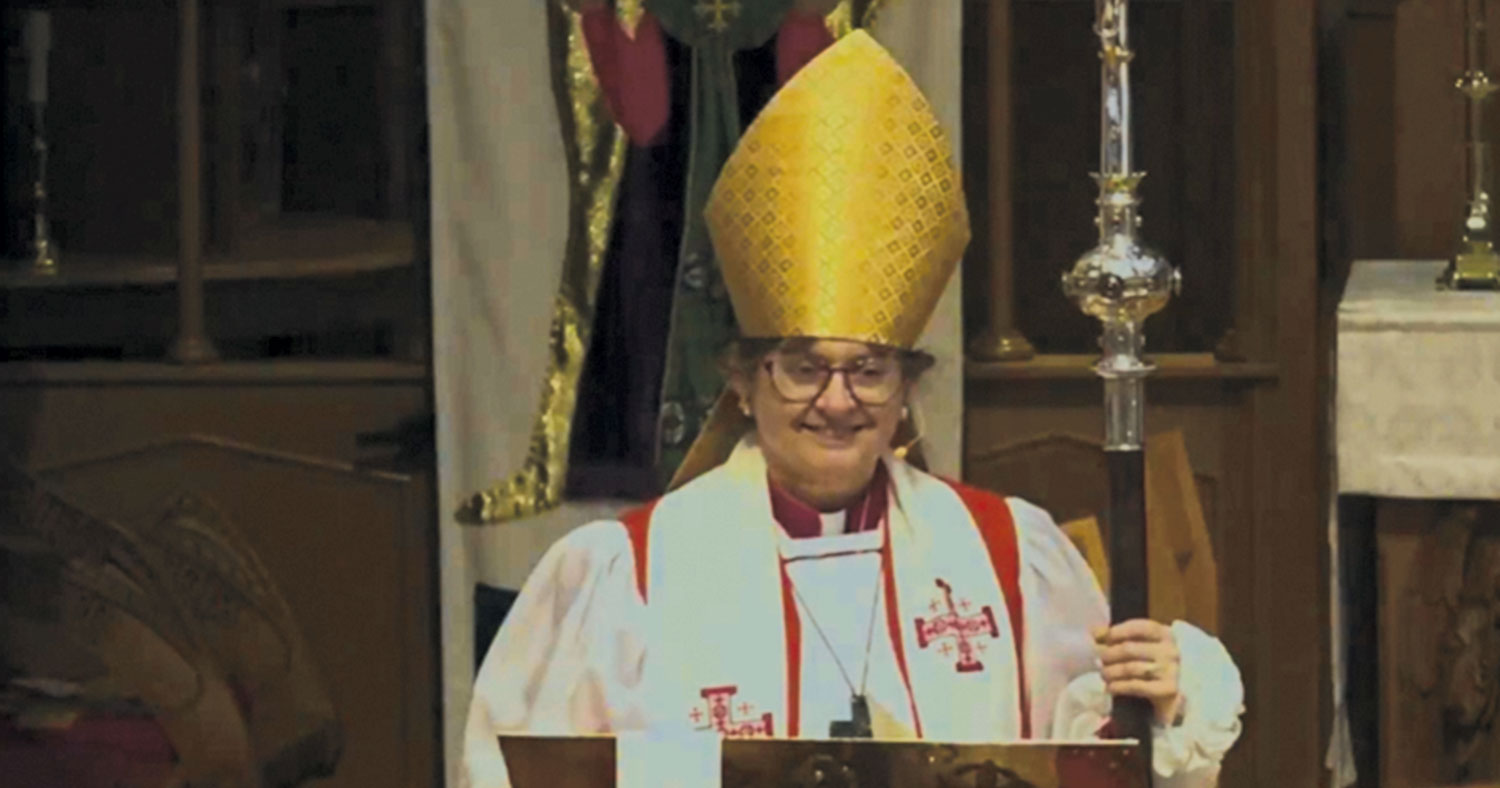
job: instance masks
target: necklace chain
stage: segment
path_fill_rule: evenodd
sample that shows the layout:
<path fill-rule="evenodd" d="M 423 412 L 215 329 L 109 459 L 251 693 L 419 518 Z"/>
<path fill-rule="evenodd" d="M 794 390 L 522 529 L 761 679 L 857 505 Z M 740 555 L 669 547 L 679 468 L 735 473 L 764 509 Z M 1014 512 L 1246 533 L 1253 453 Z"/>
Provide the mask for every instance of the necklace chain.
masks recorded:
<path fill-rule="evenodd" d="M 857 691 L 851 678 L 837 652 L 819 623 L 811 607 L 802 596 L 795 583 L 788 573 L 788 580 L 794 595 L 805 611 L 835 663 L 846 683 L 852 696 L 859 698 L 864 697 L 867 684 L 876 615 L 878 609 L 879 593 L 883 585 L 884 577 L 883 567 L 877 565 L 875 590 L 870 607 L 870 617 L 860 685 Z"/>

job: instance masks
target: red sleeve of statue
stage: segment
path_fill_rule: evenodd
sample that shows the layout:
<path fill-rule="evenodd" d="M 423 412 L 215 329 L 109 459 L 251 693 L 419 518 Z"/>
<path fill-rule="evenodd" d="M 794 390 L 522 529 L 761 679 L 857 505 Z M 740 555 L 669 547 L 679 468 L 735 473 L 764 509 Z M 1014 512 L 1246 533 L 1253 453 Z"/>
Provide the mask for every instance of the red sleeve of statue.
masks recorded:
<path fill-rule="evenodd" d="M 670 100 L 665 49 L 659 22 L 649 13 L 642 14 L 633 37 L 625 31 L 612 9 L 601 6 L 584 11 L 582 25 L 590 60 L 612 116 L 636 146 L 648 146 L 657 143 L 670 117 Z"/>
<path fill-rule="evenodd" d="M 821 16 L 793 11 L 788 13 L 777 34 L 776 53 L 778 84 L 784 84 L 804 65 L 833 43 L 833 38 Z"/>

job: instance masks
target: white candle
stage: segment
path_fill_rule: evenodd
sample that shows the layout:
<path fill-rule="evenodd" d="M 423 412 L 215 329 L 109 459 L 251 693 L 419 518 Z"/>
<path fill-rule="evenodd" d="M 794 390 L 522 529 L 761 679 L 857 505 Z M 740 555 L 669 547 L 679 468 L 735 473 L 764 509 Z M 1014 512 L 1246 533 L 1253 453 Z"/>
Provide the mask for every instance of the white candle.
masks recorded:
<path fill-rule="evenodd" d="M 46 11 L 34 10 L 27 12 L 23 34 L 24 45 L 28 55 L 29 90 L 28 95 L 30 102 L 38 104 L 45 104 L 47 100 L 47 76 L 48 56 L 51 46 L 51 36 L 50 13 Z"/>

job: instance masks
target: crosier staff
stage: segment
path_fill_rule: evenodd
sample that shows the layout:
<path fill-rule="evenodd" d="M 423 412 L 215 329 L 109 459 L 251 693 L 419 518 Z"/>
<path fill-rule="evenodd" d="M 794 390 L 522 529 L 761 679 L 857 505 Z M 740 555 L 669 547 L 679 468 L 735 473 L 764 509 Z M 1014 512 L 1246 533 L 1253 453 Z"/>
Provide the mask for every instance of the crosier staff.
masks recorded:
<path fill-rule="evenodd" d="M 1131 164 L 1129 63 L 1133 55 L 1127 44 L 1127 0 L 1096 0 L 1096 31 L 1101 43 L 1101 147 L 1099 171 L 1093 175 L 1100 188 L 1098 207 L 1099 244 L 1083 255 L 1063 278 L 1063 289 L 1084 313 L 1101 320 L 1103 356 L 1095 370 L 1105 383 L 1105 447 L 1110 484 L 1109 529 L 1111 569 L 1111 615 L 1114 623 L 1148 617 L 1148 584 L 1144 484 L 1144 379 L 1154 368 L 1142 359 L 1144 319 L 1160 310 L 1180 287 L 1180 274 L 1163 257 L 1143 246 L 1137 237 L 1139 225 L 1137 188 L 1145 174 L 1133 171 Z M 1153 707 L 1147 698 L 1115 697 L 1111 723 L 1116 735 L 1138 740 L 1149 766 Z"/>

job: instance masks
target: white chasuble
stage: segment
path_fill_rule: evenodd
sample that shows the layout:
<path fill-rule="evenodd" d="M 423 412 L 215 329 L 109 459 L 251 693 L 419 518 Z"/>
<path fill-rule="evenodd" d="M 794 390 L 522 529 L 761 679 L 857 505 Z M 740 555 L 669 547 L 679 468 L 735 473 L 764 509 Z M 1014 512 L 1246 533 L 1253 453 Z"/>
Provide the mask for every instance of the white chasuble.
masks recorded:
<path fill-rule="evenodd" d="M 979 498 L 1012 526 L 1009 547 L 981 534 L 974 512 L 976 497 L 889 456 L 889 501 L 882 527 L 855 533 L 792 540 L 774 523 L 762 455 L 747 441 L 724 465 L 621 521 L 585 525 L 550 550 L 527 583 L 481 666 L 465 739 L 464 780 L 474 788 L 510 786 L 496 738 L 502 732 L 566 734 L 642 731 L 680 741 L 735 736 L 828 738 L 830 723 L 851 718 L 851 686 L 865 689 L 877 738 L 995 742 L 1030 738 L 1091 739 L 1110 710 L 1088 631 L 1109 619 L 1106 604 L 1085 562 L 1045 512 L 1015 499 Z M 1181 622 L 1173 626 L 1181 652 L 1186 714 L 1181 724 L 1155 731 L 1157 785 L 1214 785 L 1221 757 L 1238 735 L 1242 693 L 1238 672 L 1218 641 Z M 1007 599 L 1000 565 L 1008 561 L 1017 599 Z M 621 763 L 636 764 L 621 737 Z"/>

